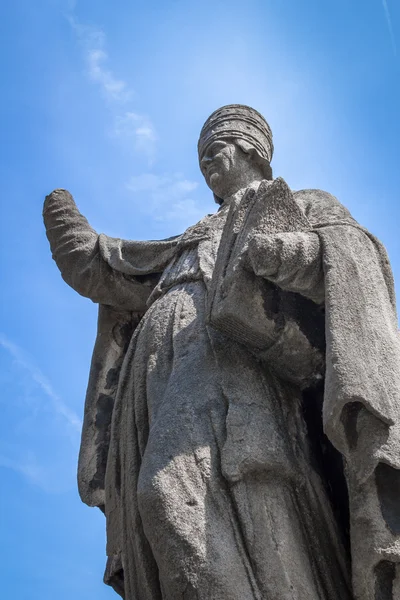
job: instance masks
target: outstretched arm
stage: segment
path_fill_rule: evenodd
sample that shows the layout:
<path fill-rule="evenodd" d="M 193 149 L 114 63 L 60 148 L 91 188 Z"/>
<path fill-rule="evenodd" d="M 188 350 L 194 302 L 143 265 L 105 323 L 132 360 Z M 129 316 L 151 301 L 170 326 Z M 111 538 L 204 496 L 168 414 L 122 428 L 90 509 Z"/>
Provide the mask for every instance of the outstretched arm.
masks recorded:
<path fill-rule="evenodd" d="M 108 305 L 137 312 L 144 312 L 146 308 L 146 301 L 151 291 L 151 287 L 131 276 L 126 275 L 111 268 L 100 254 L 99 247 L 98 235 L 79 211 L 70 192 L 58 188 L 46 197 L 43 210 L 43 215 L 47 236 L 49 240 L 53 258 L 60 270 L 63 278 L 68 284 L 80 294 L 89 298 L 94 302 Z"/>
<path fill-rule="evenodd" d="M 321 248 L 318 234 L 312 231 L 300 232 L 286 232 L 267 235 L 256 235 L 250 238 L 244 254 L 244 265 L 255 273 L 256 275 L 267 279 L 285 290 L 302 294 L 317 303 L 322 303 L 324 299 L 324 283 Z"/>

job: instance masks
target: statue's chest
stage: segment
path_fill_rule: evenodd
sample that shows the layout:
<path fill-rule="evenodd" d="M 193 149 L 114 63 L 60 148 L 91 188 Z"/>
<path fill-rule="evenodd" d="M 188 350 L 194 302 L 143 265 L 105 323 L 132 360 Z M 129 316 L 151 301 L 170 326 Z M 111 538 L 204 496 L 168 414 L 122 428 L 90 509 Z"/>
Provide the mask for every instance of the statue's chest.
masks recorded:
<path fill-rule="evenodd" d="M 182 236 L 179 242 L 174 256 L 163 272 L 156 289 L 152 295 L 152 299 L 161 295 L 174 286 L 185 282 L 202 281 L 207 285 L 211 279 L 215 264 L 224 224 L 225 224 L 227 211 L 222 210 L 215 214 L 207 216 L 198 223 L 187 230 Z"/>
<path fill-rule="evenodd" d="M 202 279 L 202 275 L 199 262 L 199 243 L 194 246 L 180 249 L 164 271 L 160 279 L 159 284 L 160 288 L 164 290 L 184 281 L 193 281 Z"/>

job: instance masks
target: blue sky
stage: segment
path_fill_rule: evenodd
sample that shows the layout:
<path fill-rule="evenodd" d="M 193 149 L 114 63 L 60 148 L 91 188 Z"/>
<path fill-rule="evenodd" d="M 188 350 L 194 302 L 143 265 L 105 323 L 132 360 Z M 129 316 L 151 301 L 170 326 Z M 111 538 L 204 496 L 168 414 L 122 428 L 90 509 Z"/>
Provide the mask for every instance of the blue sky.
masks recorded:
<path fill-rule="evenodd" d="M 163 238 L 180 232 L 216 207 L 197 166 L 196 146 L 199 130 L 206 117 L 220 105 L 239 102 L 254 106 L 268 118 L 275 140 L 274 174 L 283 176 L 292 188 L 317 187 L 335 194 L 388 248 L 396 280 L 400 282 L 399 235 L 400 141 L 400 4 L 395 0 L 230 0 L 161 0 L 108 2 L 104 0 L 15 0 L 2 3 L 0 33 L 2 143 L 0 164 L 2 209 L 1 232 L 3 285 L 0 333 L 0 379 L 1 383 L 0 456 L 1 485 L 0 506 L 2 596 L 8 600 L 105 600 L 116 595 L 101 582 L 104 563 L 104 523 L 102 514 L 81 504 L 76 490 L 75 473 L 84 396 L 96 326 L 96 307 L 66 287 L 51 259 L 41 220 L 42 198 L 57 186 L 72 191 L 82 212 L 99 232 L 132 239 Z"/>

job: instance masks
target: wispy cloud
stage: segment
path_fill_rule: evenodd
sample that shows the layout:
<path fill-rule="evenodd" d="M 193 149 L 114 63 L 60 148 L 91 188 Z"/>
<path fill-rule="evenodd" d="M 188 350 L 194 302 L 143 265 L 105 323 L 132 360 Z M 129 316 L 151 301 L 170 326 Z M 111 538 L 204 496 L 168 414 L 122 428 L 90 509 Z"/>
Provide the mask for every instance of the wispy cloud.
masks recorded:
<path fill-rule="evenodd" d="M 9 458 L 0 453 L 0 467 L 10 469 L 21 474 L 28 479 L 28 481 L 43 488 L 47 488 L 46 481 L 46 474 L 44 469 L 38 462 L 34 454 L 28 451 L 22 456 L 20 456 L 18 460 Z"/>
<path fill-rule="evenodd" d="M 45 492 L 51 494 L 55 494 L 62 493 L 71 489 L 76 486 L 76 459 L 69 453 L 65 453 L 64 457 L 60 456 L 60 452 L 57 448 L 52 452 L 45 454 L 42 453 L 40 460 L 34 451 L 28 448 L 14 445 L 12 446 L 2 443 L 0 451 L 0 468 L 11 470 L 23 476 L 27 482 L 40 488 Z"/>
<path fill-rule="evenodd" d="M 109 101 L 124 103 L 128 102 L 134 94 L 125 80 L 116 76 L 109 65 L 110 61 L 108 53 L 106 50 L 106 37 L 102 29 L 95 27 L 81 24 L 72 14 L 68 14 L 67 19 L 77 38 L 83 49 L 88 77 L 94 82 L 98 84 L 105 98 Z"/>
<path fill-rule="evenodd" d="M 48 379 L 22 348 L 0 333 L 0 345 L 2 365 L 2 393 L 0 400 L 2 407 L 2 415 L 0 443 L 0 467 L 11 470 L 23 476 L 29 484 L 38 486 L 47 493 L 59 493 L 70 489 L 75 486 L 76 458 L 81 428 L 81 420 L 73 410 L 68 407 L 53 389 Z"/>
<path fill-rule="evenodd" d="M 129 147 L 138 155 L 145 158 L 148 169 L 154 169 L 158 138 L 157 131 L 150 117 L 138 111 L 135 107 L 135 93 L 126 79 L 115 74 L 107 48 L 107 38 L 102 28 L 81 24 L 72 11 L 67 18 L 82 48 L 88 78 L 99 87 L 112 116 L 112 125 L 107 127 L 110 135 Z M 180 174 L 169 174 L 157 175 L 153 173 L 145 173 L 130 179 L 126 187 L 133 192 L 141 191 L 146 197 L 146 205 L 141 209 L 157 221 L 179 221 L 179 228 L 188 225 L 204 216 L 204 212 L 196 203 L 192 195 L 198 186 L 198 182 L 190 181 Z"/>
<path fill-rule="evenodd" d="M 198 184 L 197 182 L 182 179 L 180 174 L 176 174 L 172 177 L 168 175 L 164 175 L 162 176 L 151 173 L 145 173 L 138 176 L 132 177 L 127 186 L 130 191 L 137 192 L 149 191 L 153 193 L 157 193 L 161 192 L 162 196 L 168 195 L 169 197 L 174 196 L 179 196 L 183 193 L 190 192 L 197 188 Z"/>
<path fill-rule="evenodd" d="M 89 49 L 87 53 L 88 72 L 91 79 L 95 82 L 99 83 L 106 95 L 113 100 L 122 101 L 126 101 L 130 95 L 126 82 L 121 79 L 117 79 L 111 71 L 104 66 L 108 60 L 108 54 L 103 50 L 98 48 L 96 49 Z"/>
<path fill-rule="evenodd" d="M 157 137 L 155 129 L 150 119 L 146 116 L 128 110 L 123 116 L 117 116 L 113 132 L 115 136 L 128 139 L 133 141 L 134 147 L 137 152 L 142 153 L 147 157 L 150 164 L 154 162 Z"/>
<path fill-rule="evenodd" d="M 156 220 L 161 221 L 172 220 L 183 221 L 188 224 L 199 219 L 204 216 L 204 210 L 197 206 L 196 202 L 191 196 L 198 186 L 198 182 L 186 179 L 179 173 L 172 175 L 159 175 L 152 173 L 145 173 L 138 176 L 132 177 L 126 186 L 128 190 L 134 193 L 146 195 L 146 201 L 143 205 L 143 209 L 147 214 L 151 214 Z"/>
<path fill-rule="evenodd" d="M 41 390 L 50 401 L 52 410 L 59 416 L 63 418 L 70 427 L 77 432 L 81 431 L 82 424 L 81 420 L 63 401 L 54 391 L 49 381 L 38 367 L 34 365 L 21 348 L 9 340 L 7 337 L 0 333 L 0 346 L 7 351 L 17 365 L 28 373 L 33 382 L 37 384 Z"/>
<path fill-rule="evenodd" d="M 77 3 L 77 0 L 66 0 L 66 9 L 70 12 L 74 11 L 76 7 Z"/>
<path fill-rule="evenodd" d="M 106 36 L 102 28 L 85 25 L 79 22 L 71 11 L 67 18 L 82 48 L 88 77 L 91 81 L 99 86 L 103 97 L 112 113 L 113 125 L 111 132 L 113 136 L 127 139 L 133 142 L 132 147 L 136 152 L 144 154 L 150 164 L 154 161 L 157 136 L 153 124 L 147 115 L 139 114 L 133 107 L 132 100 L 135 96 L 134 90 L 130 86 L 126 80 L 116 75 L 110 65 L 111 61 L 106 48 L 107 44 Z"/>
<path fill-rule="evenodd" d="M 393 28 L 392 23 L 391 17 L 388 5 L 387 0 L 382 0 L 382 3 L 388 28 L 392 46 L 395 57 L 397 54 L 397 46 Z"/>

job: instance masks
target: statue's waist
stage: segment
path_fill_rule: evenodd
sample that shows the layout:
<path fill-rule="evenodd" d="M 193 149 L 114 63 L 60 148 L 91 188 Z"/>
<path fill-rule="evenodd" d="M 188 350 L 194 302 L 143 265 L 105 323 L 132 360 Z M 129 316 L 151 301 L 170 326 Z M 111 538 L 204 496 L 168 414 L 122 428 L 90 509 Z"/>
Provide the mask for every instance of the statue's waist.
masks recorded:
<path fill-rule="evenodd" d="M 149 306 L 158 298 L 163 295 L 169 290 L 177 285 L 198 281 L 203 281 L 204 279 L 199 263 L 197 247 L 187 249 L 173 259 L 164 271 L 156 287 L 153 291 L 148 301 Z"/>

